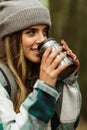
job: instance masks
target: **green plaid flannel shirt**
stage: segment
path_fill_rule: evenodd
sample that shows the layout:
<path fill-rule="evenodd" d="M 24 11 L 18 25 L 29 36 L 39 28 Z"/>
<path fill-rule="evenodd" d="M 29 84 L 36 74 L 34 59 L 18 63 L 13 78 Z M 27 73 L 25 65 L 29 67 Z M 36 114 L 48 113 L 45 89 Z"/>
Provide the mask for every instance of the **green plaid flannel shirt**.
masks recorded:
<path fill-rule="evenodd" d="M 79 121 L 78 119 L 80 114 L 81 104 L 81 95 L 78 84 L 76 80 L 76 77 L 70 77 L 66 79 L 62 82 L 58 82 L 57 85 L 56 89 L 53 88 L 49 86 L 42 81 L 38 79 L 34 85 L 33 88 L 34 88 L 32 93 L 30 93 L 20 107 L 20 111 L 19 113 L 15 113 L 13 106 L 13 103 L 6 89 L 7 87 L 8 89 L 8 85 L 1 71 L 0 72 L 0 130 L 75 130 L 77 126 Z"/>

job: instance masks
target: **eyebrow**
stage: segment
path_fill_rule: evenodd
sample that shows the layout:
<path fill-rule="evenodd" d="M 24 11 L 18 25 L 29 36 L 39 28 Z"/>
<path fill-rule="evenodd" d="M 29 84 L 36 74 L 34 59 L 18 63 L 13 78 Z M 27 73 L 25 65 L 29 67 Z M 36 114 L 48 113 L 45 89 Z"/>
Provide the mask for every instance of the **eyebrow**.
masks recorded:
<path fill-rule="evenodd" d="M 31 26 L 25 29 L 26 30 L 39 29 L 37 27 Z M 47 26 L 42 29 L 49 29 L 49 27 Z"/>
<path fill-rule="evenodd" d="M 34 27 L 29 27 L 27 28 L 26 29 L 26 30 L 37 29 Z"/>

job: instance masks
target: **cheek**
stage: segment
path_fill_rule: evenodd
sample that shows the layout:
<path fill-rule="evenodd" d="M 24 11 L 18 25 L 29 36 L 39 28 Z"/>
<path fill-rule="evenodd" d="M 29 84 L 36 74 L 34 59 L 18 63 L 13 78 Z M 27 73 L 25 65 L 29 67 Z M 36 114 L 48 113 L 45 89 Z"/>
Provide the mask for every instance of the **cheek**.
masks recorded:
<path fill-rule="evenodd" d="M 29 50 L 29 48 L 31 48 L 33 44 L 31 39 L 27 37 L 22 37 L 22 43 L 24 52 L 25 51 Z"/>

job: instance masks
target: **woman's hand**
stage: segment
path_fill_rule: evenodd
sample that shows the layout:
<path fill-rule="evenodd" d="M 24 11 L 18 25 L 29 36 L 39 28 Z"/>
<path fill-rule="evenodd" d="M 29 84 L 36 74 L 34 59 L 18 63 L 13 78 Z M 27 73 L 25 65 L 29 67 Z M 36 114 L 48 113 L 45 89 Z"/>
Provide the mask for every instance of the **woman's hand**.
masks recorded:
<path fill-rule="evenodd" d="M 63 40 L 61 40 L 61 46 L 62 44 L 64 51 L 65 49 L 67 53 L 71 58 L 72 56 L 72 58 L 74 62 L 77 66 L 77 67 L 73 73 L 72 75 L 74 75 L 78 72 L 80 65 L 80 63 L 77 57 L 68 46 L 66 42 Z"/>
<path fill-rule="evenodd" d="M 61 51 L 61 49 L 55 50 L 57 51 L 52 52 L 52 48 L 48 47 L 50 48 L 47 48 L 42 57 L 42 59 L 40 69 L 40 75 L 39 76 L 40 80 L 42 80 L 49 85 L 55 87 L 56 82 L 58 78 L 58 75 L 68 66 L 67 62 L 66 64 L 62 66 L 58 66 L 62 60 L 63 60 L 66 55 L 66 53 L 64 53 L 59 56 L 57 56 Z"/>

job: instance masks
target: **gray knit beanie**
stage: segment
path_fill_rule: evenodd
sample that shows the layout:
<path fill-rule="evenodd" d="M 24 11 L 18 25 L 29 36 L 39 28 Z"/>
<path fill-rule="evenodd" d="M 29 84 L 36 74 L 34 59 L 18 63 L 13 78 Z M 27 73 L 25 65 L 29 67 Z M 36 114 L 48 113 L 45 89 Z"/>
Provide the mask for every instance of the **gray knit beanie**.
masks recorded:
<path fill-rule="evenodd" d="M 0 38 L 1 38 L 12 33 L 22 30 L 30 26 L 35 25 L 41 24 L 45 24 L 49 26 L 51 25 L 50 15 L 48 9 L 42 5 L 39 1 L 40 0 L 12 0 L 8 1 L 0 2 Z"/>

